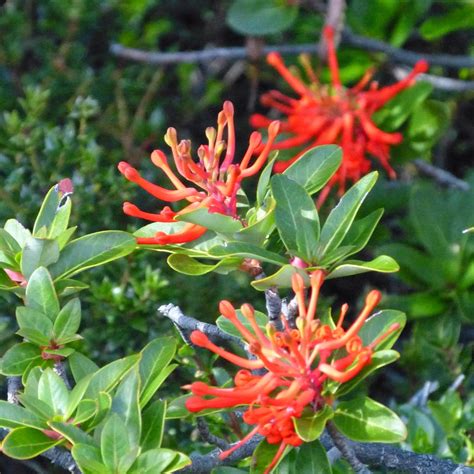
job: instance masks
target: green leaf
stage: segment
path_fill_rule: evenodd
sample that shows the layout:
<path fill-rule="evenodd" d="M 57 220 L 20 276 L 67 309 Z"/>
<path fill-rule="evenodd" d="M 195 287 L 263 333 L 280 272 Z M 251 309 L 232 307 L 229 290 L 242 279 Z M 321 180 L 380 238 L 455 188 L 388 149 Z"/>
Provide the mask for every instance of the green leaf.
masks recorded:
<path fill-rule="evenodd" d="M 109 470 L 113 472 L 119 472 L 120 461 L 131 449 L 127 432 L 127 428 L 123 420 L 114 412 L 108 419 L 105 424 L 102 431 L 100 440 L 102 460 Z"/>
<path fill-rule="evenodd" d="M 339 167 L 342 161 L 342 151 L 340 147 L 336 145 L 323 145 L 308 150 L 296 161 L 289 167 L 285 170 L 284 175 L 301 185 L 311 195 L 323 188 Z"/>
<path fill-rule="evenodd" d="M 24 343 L 20 343 L 13 346 L 5 353 L 1 361 L 1 374 L 8 376 L 21 376 L 30 364 L 33 362 L 41 363 L 42 359 L 41 358 L 40 350 L 36 345 L 26 342 Z"/>
<path fill-rule="evenodd" d="M 92 374 L 89 374 L 80 379 L 73 388 L 70 393 L 69 398 L 65 419 L 68 420 L 72 416 L 78 405 L 83 398 L 83 397 L 92 377 Z"/>
<path fill-rule="evenodd" d="M 48 420 L 53 418 L 55 414 L 53 408 L 45 402 L 38 399 L 37 395 L 30 394 L 24 393 L 23 394 L 19 393 L 18 398 L 22 404 L 27 410 L 43 419 Z"/>
<path fill-rule="evenodd" d="M 293 418 L 295 429 L 296 432 L 301 439 L 306 442 L 310 442 L 319 438 L 325 428 L 326 422 L 333 417 L 333 409 L 328 405 L 317 412 L 305 415 L 299 418 Z"/>
<path fill-rule="evenodd" d="M 151 449 L 158 448 L 160 447 L 162 442 L 166 409 L 166 401 L 157 400 L 144 410 L 142 418 L 143 425 L 142 427 L 141 440 L 140 444 L 142 452 L 145 452 Z"/>
<path fill-rule="evenodd" d="M 176 452 L 176 455 L 171 464 L 166 467 L 166 473 L 174 472 L 179 470 L 192 463 L 188 456 L 179 452 Z M 162 449 L 161 447 L 160 451 L 164 451 L 163 447 Z"/>
<path fill-rule="evenodd" d="M 99 370 L 99 367 L 90 359 L 81 353 L 76 352 L 68 358 L 69 366 L 75 381 L 77 383 L 85 377 L 90 374 L 92 374 Z"/>
<path fill-rule="evenodd" d="M 241 333 L 237 329 L 228 319 L 221 315 L 217 318 L 216 323 L 219 328 L 226 333 L 241 339 L 242 337 Z M 257 324 L 262 330 L 265 334 L 266 330 L 266 326 L 268 323 L 268 317 L 263 313 L 259 311 L 255 311 L 255 317 Z M 252 333 L 254 333 L 252 327 L 246 318 L 242 314 L 241 310 L 236 310 L 237 316 L 241 323 Z"/>
<path fill-rule="evenodd" d="M 67 407 L 69 402 L 69 394 L 65 383 L 58 374 L 51 369 L 46 369 L 41 376 L 38 385 L 38 399 L 46 403 L 54 409 L 55 414 L 65 415 L 67 411 Z"/>
<path fill-rule="evenodd" d="M 269 444 L 264 438 L 258 445 L 253 454 L 251 462 L 250 470 L 250 474 L 260 474 L 265 471 L 266 467 L 268 467 L 274 458 L 277 452 L 280 447 L 280 444 Z M 278 465 L 291 448 L 287 448 L 284 453 L 281 457 L 278 463 L 275 467 Z"/>
<path fill-rule="evenodd" d="M 14 219 L 10 219 L 6 221 L 4 226 L 4 230 L 10 234 L 16 241 L 21 248 L 23 248 L 28 240 L 31 239 L 31 232 L 22 225 L 21 223 Z"/>
<path fill-rule="evenodd" d="M 334 268 L 325 278 L 326 280 L 336 278 L 344 277 L 373 271 L 385 273 L 390 273 L 398 271 L 399 267 L 396 261 L 392 258 L 385 255 L 377 256 L 374 260 L 368 262 L 364 262 L 356 260 L 350 260 Z"/>
<path fill-rule="evenodd" d="M 248 221 L 248 225 L 238 232 L 233 234 L 232 238 L 239 242 L 243 242 L 255 245 L 261 248 L 275 228 L 275 222 L 274 211 L 275 203 L 274 199 L 271 199 L 268 206 L 264 208 L 252 208 L 247 215 Z"/>
<path fill-rule="evenodd" d="M 47 346 L 51 340 L 53 325 L 50 319 L 41 312 L 28 307 L 19 306 L 16 311 L 16 320 L 21 330 L 16 333 L 36 344 L 42 346 Z"/>
<path fill-rule="evenodd" d="M 140 376 L 142 383 L 140 398 L 140 404 L 143 408 L 148 402 L 165 379 L 164 374 L 169 375 L 165 370 L 174 356 L 176 351 L 176 343 L 175 338 L 167 337 L 158 338 L 150 342 L 141 352 L 141 359 L 139 365 Z"/>
<path fill-rule="evenodd" d="M 96 403 L 97 409 L 95 414 L 93 418 L 89 420 L 83 428 L 89 430 L 96 426 L 103 421 L 109 412 L 110 408 L 112 404 L 112 397 L 108 393 L 104 392 L 100 392 L 96 398 Z"/>
<path fill-rule="evenodd" d="M 200 276 L 211 272 L 220 270 L 220 272 L 225 271 L 227 272 L 238 268 L 241 262 L 241 258 L 224 258 L 216 263 L 214 264 L 205 264 L 187 255 L 175 253 L 170 255 L 167 259 L 167 262 L 170 267 L 176 271 L 183 274 L 195 276 Z"/>
<path fill-rule="evenodd" d="M 296 6 L 279 2 L 276 0 L 234 0 L 229 9 L 227 14 L 226 21 L 229 26 L 236 31 L 244 35 L 257 36 L 279 33 L 289 28 L 294 22 L 297 16 L 298 10 Z"/>
<path fill-rule="evenodd" d="M 361 179 L 346 192 L 337 205 L 330 213 L 322 228 L 321 233 L 318 255 L 320 260 L 333 251 L 339 246 L 348 232 L 362 203 L 370 190 L 374 185 L 378 176 L 377 172 L 372 172 Z"/>
<path fill-rule="evenodd" d="M 173 472 L 166 469 L 168 466 L 172 465 L 177 456 L 177 452 L 167 449 L 152 449 L 142 453 L 137 459 L 133 465 L 130 474 L 159 474 L 165 472 Z"/>
<path fill-rule="evenodd" d="M 5 438 L 2 445 L 2 452 L 7 456 L 16 459 L 30 459 L 35 457 L 62 442 L 62 440 L 53 440 L 38 430 L 28 427 L 14 428 Z"/>
<path fill-rule="evenodd" d="M 276 201 L 275 216 L 277 229 L 285 246 L 291 254 L 296 255 L 306 262 L 313 262 L 315 258 L 319 239 L 319 234 L 320 230 L 318 213 L 312 199 L 306 192 L 303 187 L 298 184 L 284 175 L 275 175 L 271 180 L 271 187 L 273 195 Z"/>
<path fill-rule="evenodd" d="M 330 390 L 339 397 L 340 397 L 348 393 L 356 387 L 362 381 L 379 368 L 383 367 L 399 359 L 400 355 L 399 353 L 393 350 L 379 350 L 372 355 L 370 363 L 363 368 L 354 378 L 342 384 L 335 383 L 336 390 Z"/>
<path fill-rule="evenodd" d="M 69 296 L 75 293 L 83 290 L 89 288 L 89 285 L 80 281 L 72 279 L 63 279 L 55 283 L 58 296 L 63 297 Z"/>
<path fill-rule="evenodd" d="M 327 456 L 326 451 L 320 441 L 316 440 L 310 443 L 306 443 L 300 447 L 296 460 L 296 468 L 295 472 L 299 474 L 332 474 L 332 469 Z"/>
<path fill-rule="evenodd" d="M 341 433 L 354 441 L 367 442 L 381 442 L 394 443 L 403 441 L 407 435 L 406 427 L 397 415 L 385 406 L 367 397 L 362 397 L 349 401 L 339 402 L 334 414 L 333 422 Z"/>
<path fill-rule="evenodd" d="M 224 245 L 215 246 L 209 249 L 209 254 L 213 257 L 224 257 L 228 256 L 244 258 L 254 258 L 264 262 L 272 263 L 280 266 L 288 263 L 288 260 L 275 253 L 250 243 L 233 242 L 229 242 Z"/>
<path fill-rule="evenodd" d="M 21 255 L 21 273 L 26 277 L 24 278 L 29 279 L 33 272 L 40 267 L 46 267 L 58 261 L 59 255 L 59 245 L 55 240 L 47 239 L 31 238 L 26 242 Z"/>
<path fill-rule="evenodd" d="M 53 331 L 55 341 L 59 344 L 63 344 L 72 336 L 74 336 L 79 328 L 81 320 L 81 306 L 79 298 L 74 298 L 67 303 L 60 311 L 54 323 Z"/>
<path fill-rule="evenodd" d="M 40 429 L 44 429 L 46 426 L 43 420 L 35 414 L 20 406 L 6 401 L 0 400 L 0 427 L 13 428 L 24 426 Z"/>
<path fill-rule="evenodd" d="M 370 344 L 376 339 L 383 334 L 388 331 L 391 326 L 395 324 L 399 324 L 399 329 L 393 332 L 385 339 L 375 346 L 375 350 L 390 349 L 398 338 L 406 323 L 406 316 L 403 312 L 395 310 L 383 310 L 374 314 L 366 320 L 358 334 L 362 340 L 365 347 Z"/>
<path fill-rule="evenodd" d="M 69 423 L 59 422 L 48 422 L 49 426 L 55 431 L 59 433 L 67 439 L 71 443 L 74 445 L 81 443 L 89 445 L 94 445 L 94 441 L 92 437 L 76 426 Z"/>
<path fill-rule="evenodd" d="M 21 248 L 19 244 L 10 233 L 9 233 L 4 229 L 0 229 L 0 249 L 4 252 L 14 255 L 21 251 Z"/>
<path fill-rule="evenodd" d="M 472 29 L 474 26 L 474 9 L 472 4 L 467 3 L 463 6 L 461 1 L 459 5 L 452 5 L 454 8 L 445 12 L 441 15 L 435 16 L 431 16 L 426 20 L 422 24 L 419 31 L 424 38 L 428 40 L 435 40 L 444 36 L 454 31 L 465 29 Z"/>
<path fill-rule="evenodd" d="M 209 212 L 207 208 L 197 208 L 199 209 L 184 213 L 176 217 L 177 222 L 182 221 L 197 224 L 215 232 L 222 233 L 233 233 L 238 231 L 243 228 L 242 224 L 239 220 L 227 215 Z"/>
<path fill-rule="evenodd" d="M 126 232 L 118 231 L 103 231 L 84 236 L 74 240 L 67 244 L 62 251 L 59 259 L 55 264 L 50 267 L 51 273 L 55 280 L 69 277 L 84 270 L 98 266 L 125 256 L 133 252 L 136 247 L 136 243 L 134 237 Z"/>
<path fill-rule="evenodd" d="M 71 450 L 73 457 L 77 463 L 80 469 L 83 474 L 107 473 L 107 467 L 102 463 L 102 459 L 100 451 L 97 447 L 86 444 L 79 443 L 74 445 Z"/>
<path fill-rule="evenodd" d="M 54 322 L 60 308 L 58 299 L 51 276 L 47 269 L 43 267 L 36 269 L 29 279 L 26 289 L 26 306 L 41 312 Z"/>
<path fill-rule="evenodd" d="M 454 391 L 448 391 L 443 395 L 439 401 L 428 401 L 428 406 L 435 419 L 447 434 L 455 434 L 455 430 L 463 415 L 463 403 L 458 393 Z"/>
<path fill-rule="evenodd" d="M 118 384 L 128 370 L 136 364 L 140 358 L 140 354 L 130 356 L 116 360 L 108 364 L 95 372 L 86 391 L 85 396 L 88 398 L 96 398 L 101 391 L 108 392 Z"/>
<path fill-rule="evenodd" d="M 112 406 L 111 411 L 117 414 L 125 424 L 128 435 L 128 439 L 131 447 L 138 450 L 141 433 L 141 418 L 139 402 L 140 380 L 137 367 L 133 367 L 123 379 L 118 387 L 115 395 L 112 400 Z"/>
<path fill-rule="evenodd" d="M 257 206 L 260 207 L 262 206 L 267 195 L 269 190 L 269 185 L 274 163 L 279 152 L 274 152 L 268 160 L 266 165 L 260 174 L 257 186 L 256 197 Z"/>
<path fill-rule="evenodd" d="M 74 422 L 79 424 L 83 424 L 89 420 L 97 414 L 98 410 L 98 405 L 97 401 L 89 399 L 81 399 L 77 407 L 74 417 Z"/>
<path fill-rule="evenodd" d="M 47 234 L 50 227 L 54 219 L 57 212 L 60 201 L 59 189 L 56 184 L 49 190 L 44 199 L 34 224 L 33 231 L 33 235 L 37 236 L 41 229 L 45 229 Z"/>
<path fill-rule="evenodd" d="M 291 281 L 293 273 L 299 273 L 303 278 L 305 282 L 305 285 L 309 286 L 309 279 L 307 273 L 303 270 L 296 267 L 292 265 L 285 265 L 276 272 L 272 274 L 267 277 L 257 280 L 252 281 L 251 284 L 254 288 L 258 290 L 263 291 L 274 286 L 281 288 L 291 288 Z"/>

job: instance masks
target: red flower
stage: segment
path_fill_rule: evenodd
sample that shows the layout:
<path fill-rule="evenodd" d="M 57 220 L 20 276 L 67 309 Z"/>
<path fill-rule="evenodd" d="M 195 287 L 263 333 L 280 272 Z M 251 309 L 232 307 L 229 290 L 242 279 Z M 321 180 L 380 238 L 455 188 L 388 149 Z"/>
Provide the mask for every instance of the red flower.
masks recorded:
<path fill-rule="evenodd" d="M 292 136 L 273 145 L 274 150 L 303 146 L 303 150 L 289 160 L 276 163 L 274 170 L 281 173 L 310 148 L 319 145 L 337 143 L 343 148 L 343 162 L 323 192 L 320 201 L 324 200 L 332 186 L 337 184 L 342 195 L 347 181 L 356 182 L 371 169 L 371 164 L 366 155 L 373 155 L 386 170 L 390 177 L 395 177 L 395 172 L 388 163 L 390 146 L 402 142 L 401 133 L 388 133 L 378 129 L 371 118 L 374 113 L 402 90 L 412 85 L 416 76 L 428 68 L 427 61 L 419 61 L 409 75 L 398 83 L 379 89 L 377 81 L 370 82 L 374 70 L 368 70 L 362 79 L 353 88 L 346 88 L 341 84 L 334 42 L 334 33 L 332 27 L 325 27 L 324 32 L 328 50 L 328 59 L 332 82 L 331 86 L 321 84 L 315 74 L 307 58 L 302 57 L 302 63 L 309 80 L 308 85 L 286 67 L 280 55 L 274 51 L 267 56 L 268 63 L 274 67 L 299 96 L 299 98 L 291 98 L 276 90 L 263 94 L 261 101 L 263 105 L 275 108 L 287 116 L 287 120 L 282 122 L 281 131 L 288 133 Z M 251 118 L 251 124 L 255 127 L 266 127 L 270 120 L 259 114 L 254 114 Z"/>
<path fill-rule="evenodd" d="M 331 380 L 343 383 L 355 377 L 370 362 L 373 349 L 391 333 L 399 328 L 399 324 L 392 325 L 387 332 L 378 337 L 368 345 L 364 345 L 358 333 L 366 320 L 380 300 L 381 294 L 375 290 L 368 294 L 364 307 L 350 328 L 344 330 L 342 326 L 348 308 L 347 304 L 342 306 L 338 322 L 334 328 L 319 321 L 316 314 L 317 301 L 324 274 L 320 269 L 311 274 L 311 298 L 306 306 L 303 278 L 297 274 L 293 276 L 292 285 L 298 301 L 299 316 L 296 320 L 296 328 L 290 328 L 287 321 L 282 315 L 283 331 L 277 331 L 269 324 L 265 334 L 257 324 L 252 306 L 245 304 L 240 309 L 252 329 L 248 329 L 238 318 L 235 310 L 229 301 L 222 301 L 219 308 L 221 313 L 234 324 L 248 344 L 249 351 L 255 355 L 255 359 L 249 360 L 227 351 L 211 342 L 204 333 L 195 330 L 190 336 L 195 345 L 206 348 L 241 368 L 234 378 L 235 387 L 231 388 L 222 388 L 210 386 L 202 382 L 195 382 L 186 387 L 194 393 L 186 402 L 187 410 L 195 412 L 209 408 L 224 408 L 248 406 L 242 418 L 247 423 L 256 426 L 238 443 L 220 455 L 222 460 L 258 432 L 265 437 L 269 443 L 280 444 L 280 449 L 264 473 L 269 473 L 276 464 L 288 445 L 297 446 L 303 443 L 295 431 L 293 419 L 300 417 L 305 409 L 316 412 L 332 400 L 324 394 L 325 382 Z M 256 373 L 254 369 L 264 369 L 264 374 Z"/>
<path fill-rule="evenodd" d="M 223 106 L 223 110 L 218 114 L 217 129 L 210 127 L 206 128 L 207 145 L 201 145 L 196 152 L 199 159 L 196 163 L 191 156 L 191 144 L 189 140 L 181 140 L 178 144 L 177 133 L 174 128 L 169 128 L 165 136 L 165 142 L 170 146 L 178 173 L 197 187 L 187 187 L 169 166 L 166 156 L 161 150 L 154 150 L 151 156 L 152 162 L 165 173 L 175 188 L 171 191 L 145 180 L 136 169 L 126 162 L 119 162 L 118 170 L 130 181 L 134 182 L 158 199 L 168 202 L 185 200 L 189 203 L 177 213 L 166 205 L 158 214 L 143 211 L 133 204 L 124 202 L 123 211 L 128 215 L 145 219 L 154 222 L 173 222 L 178 215 L 204 207 L 210 211 L 238 218 L 236 196 L 243 179 L 257 173 L 265 163 L 279 129 L 279 121 L 268 122 L 268 142 L 262 146 L 256 159 L 250 163 L 256 149 L 261 143 L 261 134 L 255 131 L 251 134 L 248 148 L 239 164 L 233 163 L 235 151 L 234 108 L 230 101 L 226 101 Z M 138 244 L 171 244 L 184 243 L 197 239 L 206 232 L 207 228 L 194 224 L 186 224 L 182 231 L 171 234 L 157 232 L 153 238 L 137 238 Z M 227 128 L 227 144 L 223 136 Z"/>

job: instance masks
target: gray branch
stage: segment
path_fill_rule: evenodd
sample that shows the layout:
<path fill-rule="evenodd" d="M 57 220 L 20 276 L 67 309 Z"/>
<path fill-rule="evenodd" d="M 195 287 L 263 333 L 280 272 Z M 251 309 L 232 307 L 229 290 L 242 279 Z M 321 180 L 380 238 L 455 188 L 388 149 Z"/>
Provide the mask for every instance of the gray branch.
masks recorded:
<path fill-rule="evenodd" d="M 244 47 L 228 47 L 212 48 L 194 51 L 172 52 L 150 52 L 123 46 L 119 44 L 112 44 L 110 48 L 111 54 L 119 58 L 136 62 L 154 65 L 161 65 L 183 63 L 210 62 L 217 59 L 230 61 L 248 58 L 248 50 Z M 474 68 L 474 56 L 439 54 L 430 54 L 418 53 L 394 47 L 382 41 L 354 34 L 347 28 L 343 30 L 341 39 L 342 43 L 368 51 L 385 53 L 393 62 L 411 65 L 422 59 L 427 60 L 430 65 L 455 69 Z M 261 48 L 261 54 L 265 55 L 274 50 L 284 55 L 295 55 L 303 53 L 318 53 L 318 44 L 286 45 L 272 45 Z"/>
<path fill-rule="evenodd" d="M 467 191 L 470 189 L 470 185 L 466 182 L 456 177 L 450 173 L 427 162 L 421 159 L 415 159 L 414 163 L 417 169 L 424 175 L 431 178 L 441 185 L 445 186 L 459 189 L 463 191 Z"/>
<path fill-rule="evenodd" d="M 199 330 L 205 334 L 214 342 L 224 342 L 236 344 L 245 350 L 245 346 L 241 339 L 226 333 L 213 324 L 205 323 L 191 317 L 184 315 L 180 308 L 178 306 L 171 304 L 159 306 L 158 312 L 171 320 L 186 343 L 190 344 L 189 335 L 193 330 Z"/>
<path fill-rule="evenodd" d="M 271 287 L 265 291 L 266 308 L 269 322 L 279 331 L 283 330 L 282 322 L 280 317 L 282 312 L 282 301 L 279 295 L 278 289 L 275 287 Z"/>
<path fill-rule="evenodd" d="M 7 377 L 7 401 L 10 403 L 17 404 L 19 403 L 18 398 L 18 394 L 22 387 L 21 378 L 22 377 L 16 376 L 10 376 L 12 377 Z"/>

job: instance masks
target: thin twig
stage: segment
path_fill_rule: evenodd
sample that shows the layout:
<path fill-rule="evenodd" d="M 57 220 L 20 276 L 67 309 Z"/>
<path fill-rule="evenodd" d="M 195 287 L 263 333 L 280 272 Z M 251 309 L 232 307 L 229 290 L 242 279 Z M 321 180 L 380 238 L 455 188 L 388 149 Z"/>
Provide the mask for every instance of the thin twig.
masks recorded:
<path fill-rule="evenodd" d="M 438 183 L 444 186 L 456 188 L 463 191 L 469 191 L 470 185 L 466 182 L 456 177 L 447 171 L 437 167 L 421 159 L 415 159 L 413 163 L 420 172 L 426 176 L 432 178 Z"/>
<path fill-rule="evenodd" d="M 324 25 L 327 26 L 331 26 L 335 32 L 334 43 L 336 48 L 338 47 L 341 37 L 341 33 L 343 29 L 344 25 L 344 21 L 346 6 L 345 0 L 329 0 L 327 6 Z M 321 59 L 325 60 L 327 55 L 327 50 L 325 42 L 322 34 L 318 45 L 319 50 L 318 54 Z"/>
<path fill-rule="evenodd" d="M 414 394 L 410 399 L 408 403 L 413 406 L 421 408 L 426 406 L 429 396 L 439 388 L 439 382 L 435 381 L 428 381 L 424 383 L 423 387 Z"/>
<path fill-rule="evenodd" d="M 149 52 L 133 48 L 128 48 L 118 44 L 112 44 L 110 48 L 111 54 L 119 58 L 136 62 L 157 65 L 185 63 L 206 62 L 218 59 L 229 60 L 244 59 L 248 57 L 248 52 L 246 47 L 228 47 L 212 48 L 195 51 L 173 52 Z M 341 39 L 342 43 L 368 51 L 385 53 L 393 62 L 411 65 L 422 59 L 427 60 L 430 65 L 455 69 L 474 68 L 474 56 L 418 53 L 394 47 L 382 41 L 354 34 L 347 28 L 343 30 Z M 317 44 L 312 44 L 286 45 L 272 45 L 263 47 L 260 53 L 265 55 L 274 50 L 284 55 L 297 55 L 303 53 L 317 53 L 318 49 Z"/>
<path fill-rule="evenodd" d="M 209 427 L 204 418 L 200 417 L 197 420 L 197 428 L 201 437 L 204 441 L 216 446 L 224 451 L 229 449 L 230 445 L 226 440 L 215 435 L 210 432 Z"/>
<path fill-rule="evenodd" d="M 282 322 L 280 317 L 282 312 L 282 301 L 279 295 L 277 287 L 271 287 L 265 291 L 266 308 L 269 322 L 280 332 L 283 328 Z"/>
<path fill-rule="evenodd" d="M 334 424 L 330 420 L 326 426 L 329 434 L 334 444 L 338 449 L 341 453 L 343 457 L 347 460 L 356 473 L 361 474 L 371 474 L 371 472 L 366 465 L 365 465 L 359 460 L 354 451 L 346 439 L 338 430 Z"/>

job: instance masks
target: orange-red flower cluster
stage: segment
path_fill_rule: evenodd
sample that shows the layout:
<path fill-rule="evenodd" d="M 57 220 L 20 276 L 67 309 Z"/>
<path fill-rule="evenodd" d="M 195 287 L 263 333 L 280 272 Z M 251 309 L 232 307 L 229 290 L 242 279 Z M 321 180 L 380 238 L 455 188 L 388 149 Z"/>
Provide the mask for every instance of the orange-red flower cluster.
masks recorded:
<path fill-rule="evenodd" d="M 283 331 L 276 331 L 273 326 L 267 324 L 266 333 L 257 325 L 253 308 L 247 303 L 240 308 L 252 331 L 240 321 L 234 308 L 228 301 L 222 301 L 219 308 L 222 315 L 231 321 L 248 344 L 248 349 L 256 358 L 249 360 L 227 351 L 211 342 L 204 333 L 195 330 L 190 336 L 195 345 L 206 348 L 241 368 L 234 378 L 235 388 L 222 388 L 210 386 L 202 382 L 195 382 L 186 387 L 194 393 L 186 402 L 187 410 L 194 412 L 210 408 L 228 408 L 243 405 L 248 406 L 243 416 L 244 422 L 256 426 L 242 440 L 219 456 L 223 459 L 257 433 L 264 435 L 269 443 L 280 445 L 275 457 L 264 473 L 269 473 L 276 464 L 288 445 L 297 446 L 303 443 L 294 429 L 293 419 L 301 417 L 303 410 L 316 412 L 332 400 L 325 398 L 324 387 L 326 381 L 331 380 L 343 383 L 352 379 L 370 362 L 373 349 L 391 333 L 399 328 L 398 324 L 392 325 L 388 330 L 365 347 L 358 334 L 364 323 L 380 300 L 381 294 L 375 290 L 368 294 L 364 307 L 352 325 L 346 331 L 342 326 L 349 306 L 342 306 L 337 325 L 331 327 L 317 319 L 317 301 L 324 274 L 320 269 L 311 274 L 311 296 L 307 306 L 305 298 L 304 281 L 300 275 L 293 275 L 292 285 L 298 304 L 298 315 L 295 328 L 290 327 L 285 317 L 281 316 Z"/>
<path fill-rule="evenodd" d="M 235 147 L 234 110 L 231 101 L 225 101 L 223 109 L 218 115 L 217 130 L 211 126 L 206 129 L 207 145 L 202 145 L 197 149 L 198 161 L 194 161 L 191 155 L 191 141 L 182 139 L 178 144 L 177 131 L 173 128 L 168 128 L 164 141 L 170 146 L 177 171 L 184 179 L 193 183 L 196 187 L 187 187 L 168 164 L 165 154 L 159 150 L 152 151 L 151 161 L 165 173 L 175 189 L 169 190 L 148 181 L 142 177 L 138 171 L 126 162 L 120 162 L 118 168 L 127 179 L 139 185 L 149 193 L 162 201 L 171 202 L 185 200 L 189 203 L 177 213 L 167 206 L 158 213 L 152 213 L 143 211 L 133 204 L 125 202 L 123 206 L 124 212 L 128 215 L 152 221 L 169 223 L 174 221 L 176 216 L 201 208 L 206 208 L 211 212 L 223 214 L 237 218 L 237 194 L 243 179 L 257 173 L 265 163 L 279 129 L 279 121 L 268 122 L 268 142 L 261 147 L 256 158 L 251 162 L 256 150 L 261 144 L 261 133 L 253 132 L 250 137 L 248 149 L 239 163 L 234 163 Z M 206 228 L 196 224 L 187 224 L 181 231 L 173 234 L 157 232 L 153 238 L 137 238 L 138 244 L 173 244 L 189 242 L 198 238 L 206 232 Z M 224 140 L 225 131 L 228 139 Z"/>
<path fill-rule="evenodd" d="M 377 159 L 391 177 L 396 176 L 389 162 L 390 146 L 400 143 L 403 137 L 400 133 L 388 133 L 379 129 L 372 120 L 372 115 L 386 103 L 404 89 L 412 85 L 416 76 L 428 68 L 427 61 L 419 61 L 409 75 L 398 83 L 380 89 L 378 83 L 371 80 L 374 71 L 369 69 L 357 85 L 351 88 L 345 88 L 340 82 L 338 62 L 334 45 L 334 30 L 330 27 L 325 27 L 324 34 L 327 44 L 329 66 L 332 79 L 332 85 L 324 85 L 320 83 L 307 57 L 300 58 L 310 83 L 305 82 L 286 67 L 280 55 L 274 51 L 267 56 L 268 63 L 274 67 L 299 96 L 299 98 L 291 98 L 276 90 L 263 94 L 261 101 L 263 105 L 275 108 L 288 117 L 282 122 L 281 131 L 292 135 L 287 139 L 275 143 L 271 149 L 284 149 L 302 146 L 302 150 L 289 160 L 276 163 L 274 170 L 281 173 L 311 147 L 327 144 L 339 144 L 343 150 L 343 160 L 341 166 L 322 194 L 326 196 L 332 186 L 337 184 L 342 195 L 347 181 L 356 182 L 371 169 L 371 164 L 367 156 L 371 155 Z M 270 120 L 259 114 L 254 114 L 250 120 L 253 127 L 266 127 Z"/>

